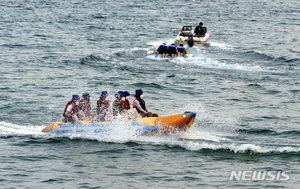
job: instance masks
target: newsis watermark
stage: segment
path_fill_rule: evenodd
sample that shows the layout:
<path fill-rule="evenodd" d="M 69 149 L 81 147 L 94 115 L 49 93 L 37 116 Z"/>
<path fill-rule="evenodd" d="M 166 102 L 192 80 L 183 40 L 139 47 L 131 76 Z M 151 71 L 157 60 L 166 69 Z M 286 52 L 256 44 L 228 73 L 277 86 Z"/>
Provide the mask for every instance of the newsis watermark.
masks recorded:
<path fill-rule="evenodd" d="M 290 174 L 289 176 L 290 171 L 231 171 L 230 175 L 229 180 L 244 181 L 286 181 L 290 179 Z"/>

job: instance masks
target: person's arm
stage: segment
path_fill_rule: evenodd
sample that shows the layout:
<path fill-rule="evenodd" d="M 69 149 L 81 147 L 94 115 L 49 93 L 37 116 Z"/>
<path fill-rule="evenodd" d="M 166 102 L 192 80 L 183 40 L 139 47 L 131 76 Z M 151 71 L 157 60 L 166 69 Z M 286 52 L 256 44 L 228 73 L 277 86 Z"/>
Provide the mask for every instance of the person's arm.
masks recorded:
<path fill-rule="evenodd" d="M 71 111 L 73 107 L 73 105 L 71 103 L 67 108 L 65 115 L 67 116 L 71 116 Z"/>
<path fill-rule="evenodd" d="M 84 120 L 86 119 L 86 117 L 85 113 L 81 110 L 79 110 L 78 113 L 79 116 L 80 114 L 81 119 Z M 74 115 L 76 115 L 75 113 Z M 73 118 L 73 115 L 72 116 Z"/>
<path fill-rule="evenodd" d="M 85 124 L 84 123 L 78 119 L 77 115 L 75 114 L 73 114 L 72 117 L 76 122 L 77 123 L 81 125 Z"/>
<path fill-rule="evenodd" d="M 70 116 L 70 112 L 68 111 L 66 111 L 65 114 L 66 116 Z"/>
<path fill-rule="evenodd" d="M 146 113 L 147 113 L 145 110 L 144 111 L 140 105 L 139 101 L 137 100 L 134 101 L 134 106 L 140 110 L 141 112 Z"/>

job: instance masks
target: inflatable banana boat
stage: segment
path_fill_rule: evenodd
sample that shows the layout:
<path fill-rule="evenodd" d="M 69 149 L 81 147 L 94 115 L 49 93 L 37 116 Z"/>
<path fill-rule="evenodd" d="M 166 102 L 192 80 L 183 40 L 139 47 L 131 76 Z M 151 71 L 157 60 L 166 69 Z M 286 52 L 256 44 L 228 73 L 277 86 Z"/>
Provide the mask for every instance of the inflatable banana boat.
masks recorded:
<path fill-rule="evenodd" d="M 176 130 L 180 130 L 185 131 L 190 128 L 194 121 L 197 112 L 185 112 L 185 113 L 166 116 L 160 117 L 138 118 L 134 119 L 130 119 L 126 122 L 120 122 L 114 123 L 109 121 L 105 122 L 99 122 L 83 121 L 84 123 L 83 125 L 79 125 L 75 123 L 56 122 L 50 125 L 43 129 L 43 132 L 56 133 L 56 134 L 67 133 L 78 133 L 87 132 L 98 133 L 107 132 L 113 129 L 118 127 L 122 127 L 122 129 L 131 130 L 138 134 L 143 134 L 151 132 L 168 132 Z"/>
<path fill-rule="evenodd" d="M 155 51 L 148 51 L 147 54 L 147 56 L 158 58 L 163 58 L 162 54 L 158 54 L 152 53 Z M 185 55 L 181 57 L 177 57 L 177 55 L 174 56 L 176 57 L 170 57 L 172 56 L 165 57 L 170 59 L 175 58 L 191 58 L 195 56 L 192 54 L 185 54 Z"/>

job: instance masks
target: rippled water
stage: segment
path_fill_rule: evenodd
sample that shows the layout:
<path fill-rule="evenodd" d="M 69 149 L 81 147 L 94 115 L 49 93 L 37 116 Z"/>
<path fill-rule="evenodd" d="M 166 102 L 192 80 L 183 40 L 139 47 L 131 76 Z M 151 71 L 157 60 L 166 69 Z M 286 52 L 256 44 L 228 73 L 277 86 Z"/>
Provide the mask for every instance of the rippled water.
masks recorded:
<path fill-rule="evenodd" d="M 66 0 L 36 1 L 28 0 L 0 1 L 0 143 L 0 184 L 2 188 L 187 188 L 298 188 L 300 169 L 299 123 L 300 65 L 299 34 L 300 24 L 300 2 L 296 0 L 270 0 L 260 1 L 252 0 L 208 1 L 137 1 L 133 0 L 95 1 Z M 97 134 L 48 135 L 41 132 L 42 128 L 53 122 L 61 120 L 64 106 L 74 93 L 90 92 L 94 110 L 101 90 L 108 90 L 111 95 L 120 90 L 127 90 L 132 94 L 139 88 L 143 89 L 148 108 L 161 116 L 190 111 L 198 111 L 195 122 L 188 132 L 163 135 L 138 136 L 121 128 L 110 134 Z M 182 25 L 187 24 L 196 25 L 199 21 L 203 21 L 211 36 L 207 46 L 188 48 L 188 52 L 194 54 L 194 58 L 170 60 L 154 59 L 146 56 L 147 50 L 155 50 L 160 43 L 165 42 L 169 44 L 173 42 Z M 261 181 L 229 180 L 231 171 L 288 171 L 289 180 Z"/>

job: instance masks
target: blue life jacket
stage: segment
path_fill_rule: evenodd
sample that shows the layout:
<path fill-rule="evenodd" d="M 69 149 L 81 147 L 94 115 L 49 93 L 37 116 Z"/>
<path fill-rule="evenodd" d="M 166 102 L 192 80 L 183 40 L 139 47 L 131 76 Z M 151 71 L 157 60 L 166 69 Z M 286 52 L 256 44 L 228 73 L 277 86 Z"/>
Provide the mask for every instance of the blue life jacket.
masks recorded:
<path fill-rule="evenodd" d="M 160 47 L 165 48 L 167 48 L 167 45 L 161 44 Z"/>
<path fill-rule="evenodd" d="M 171 46 L 170 44 L 169 49 L 174 48 L 176 49 L 176 46 L 172 45 Z"/>
<path fill-rule="evenodd" d="M 180 46 L 178 46 L 177 49 L 179 52 L 183 53 L 184 49 L 184 47 Z"/>
<path fill-rule="evenodd" d="M 166 54 L 167 49 L 167 45 L 163 44 L 161 44 L 157 50 L 159 53 L 160 54 Z"/>
<path fill-rule="evenodd" d="M 169 48 L 169 53 L 172 54 L 176 54 L 176 46 L 174 45 L 170 45 Z"/>

